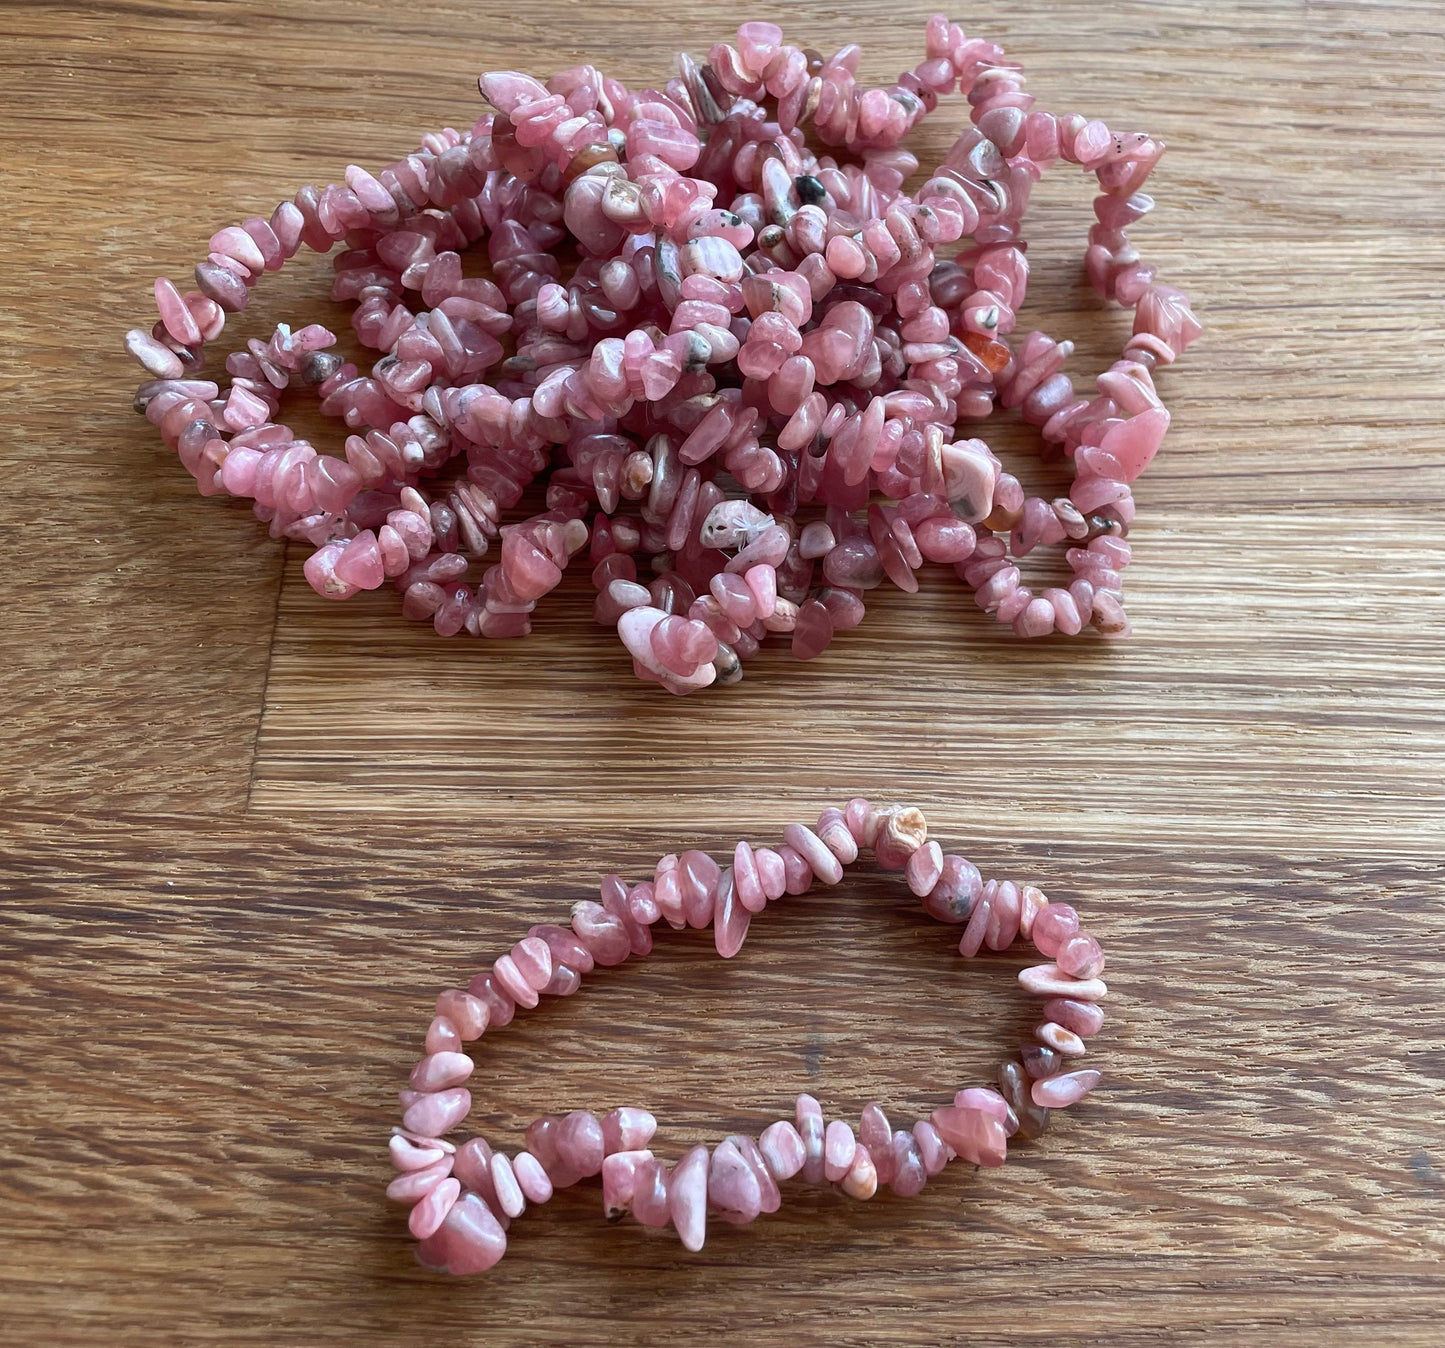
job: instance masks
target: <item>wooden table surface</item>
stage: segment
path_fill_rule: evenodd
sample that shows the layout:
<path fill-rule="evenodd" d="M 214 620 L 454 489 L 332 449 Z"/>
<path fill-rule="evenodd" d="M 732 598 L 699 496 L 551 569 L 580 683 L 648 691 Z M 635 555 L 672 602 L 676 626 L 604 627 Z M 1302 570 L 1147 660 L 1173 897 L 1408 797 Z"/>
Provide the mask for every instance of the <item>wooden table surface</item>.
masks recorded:
<path fill-rule="evenodd" d="M 586 577 L 569 578 L 522 644 L 447 641 L 400 621 L 390 591 L 327 606 L 240 505 L 206 501 L 128 405 L 136 376 L 118 337 L 147 313 L 153 275 L 186 276 L 210 232 L 354 161 L 378 166 L 432 126 L 473 120 L 481 68 L 553 69 L 586 58 L 638 83 L 728 34 L 721 10 L 575 2 L 514 10 L 488 0 L 8 3 L 0 11 L 0 155 L 8 212 L 0 285 L 6 523 L 4 734 L 0 742 L 0 1197 L 0 1340 L 8 1345 L 339 1344 L 1439 1344 L 1445 1331 L 1445 1180 L 1442 856 L 1445 323 L 1445 14 L 1434 0 L 1026 2 L 961 21 L 1008 44 L 1045 104 L 1160 133 L 1170 142 L 1140 246 L 1194 296 L 1208 333 L 1162 383 L 1176 420 L 1165 451 L 1140 486 L 1130 643 L 1012 641 L 939 571 L 915 598 L 892 594 L 814 665 L 765 655 L 740 686 L 677 702 L 632 681 L 614 637 L 591 625 Z M 615 868 L 636 878 L 660 850 L 759 836 L 857 792 L 920 803 L 938 834 L 996 873 L 1027 875 L 1082 906 L 1110 947 L 1114 1014 L 1097 1050 L 1107 1084 L 1000 1172 L 950 1171 L 912 1201 L 804 1193 L 749 1229 L 717 1228 L 700 1256 L 631 1223 L 608 1229 L 592 1184 L 514 1225 L 508 1258 L 485 1278 L 450 1282 L 416 1267 L 401 1217 L 382 1200 L 384 1138 L 431 999 Z M 805 1087 L 852 1115 L 871 1098 L 912 1117 L 990 1066 L 1029 1024 L 1010 990 L 1019 955 L 961 968 L 950 940 L 889 882 L 867 873 L 840 889 L 778 906 L 727 966 L 697 933 L 486 1040 L 475 1082 L 483 1128 L 504 1143 L 537 1111 L 645 1103 L 664 1119 L 663 1152 L 768 1121 Z M 1039 193 L 1030 320 L 1076 337 L 1081 375 L 1110 358 L 1126 328 L 1079 284 L 1088 194 L 1058 174 Z M 879 79 L 917 60 L 925 6 L 789 4 L 788 34 L 822 48 L 856 37 Z M 320 294 L 328 264 L 311 256 L 268 283 L 241 336 L 284 318 L 345 322 Z M 946 148 L 962 117 L 954 103 L 919 132 L 924 161 Z M 1029 438 L 1002 429 L 1001 452 L 1022 456 Z"/>

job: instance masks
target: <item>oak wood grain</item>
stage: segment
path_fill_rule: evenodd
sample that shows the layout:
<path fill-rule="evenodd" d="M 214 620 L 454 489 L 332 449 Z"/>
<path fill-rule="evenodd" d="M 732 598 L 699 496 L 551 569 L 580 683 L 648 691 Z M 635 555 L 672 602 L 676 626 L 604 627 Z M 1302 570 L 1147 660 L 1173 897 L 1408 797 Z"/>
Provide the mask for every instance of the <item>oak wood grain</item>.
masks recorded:
<path fill-rule="evenodd" d="M 184 276 L 211 231 L 310 182 L 403 153 L 425 127 L 472 120 L 480 68 L 548 69 L 586 57 L 639 82 L 724 35 L 731 19 L 702 6 L 567 2 L 516 13 L 492 1 L 10 4 L 0 9 L 0 169 L 11 219 L 0 276 L 0 458 L 8 477 L 0 799 L 1 1342 L 35 1344 L 691 1344 L 720 1336 L 754 1345 L 1439 1343 L 1445 1304 L 1444 1012 L 1445 550 L 1438 521 L 1445 501 L 1445 16 L 1430 2 L 1025 3 L 960 20 L 1007 43 L 1044 104 L 1162 133 L 1170 143 L 1139 245 L 1196 298 L 1207 335 L 1162 381 L 1176 422 L 1139 492 L 1129 643 L 1015 643 L 934 569 L 919 596 L 879 595 L 864 624 L 811 666 L 764 654 L 740 686 L 678 703 L 632 683 L 615 637 L 591 625 L 584 578 L 568 578 L 525 643 L 446 642 L 401 621 L 388 594 L 327 606 L 242 508 L 205 500 L 127 406 L 135 378 L 117 338 L 146 312 L 152 275 Z M 910 1202 L 803 1193 L 753 1228 L 716 1230 L 699 1257 L 630 1224 L 607 1228 L 593 1184 L 514 1225 L 512 1252 L 486 1279 L 449 1283 L 414 1266 L 402 1220 L 381 1201 L 380 1143 L 433 996 L 616 870 L 635 877 L 660 850 L 762 835 L 854 791 L 921 803 L 939 835 L 993 872 L 1030 877 L 1081 906 L 1108 943 L 1116 1009 L 1098 1047 L 1107 1085 L 999 1172 L 947 1174 Z M 843 1112 L 875 1098 L 903 1118 L 986 1073 L 1029 1024 L 1007 955 L 965 966 L 898 884 L 866 871 L 840 889 L 777 906 L 728 965 L 695 933 L 488 1038 L 477 1073 L 480 1125 L 505 1143 L 538 1110 L 644 1102 L 663 1119 L 662 1151 L 765 1123 L 805 1086 Z M 1077 275 L 1088 194 L 1057 174 L 1037 198 L 1029 319 L 1079 343 L 1071 369 L 1086 377 L 1117 349 L 1125 320 L 1094 305 Z M 856 37 L 879 78 L 915 60 L 926 6 L 789 4 L 787 29 L 822 48 Z M 285 318 L 346 319 L 324 299 L 326 262 L 302 259 L 266 284 L 238 337 Z M 1048 483 L 1027 435 L 1002 426 L 996 442 L 1030 483 Z M 924 162 L 947 147 L 959 115 L 942 111 L 917 137 Z"/>

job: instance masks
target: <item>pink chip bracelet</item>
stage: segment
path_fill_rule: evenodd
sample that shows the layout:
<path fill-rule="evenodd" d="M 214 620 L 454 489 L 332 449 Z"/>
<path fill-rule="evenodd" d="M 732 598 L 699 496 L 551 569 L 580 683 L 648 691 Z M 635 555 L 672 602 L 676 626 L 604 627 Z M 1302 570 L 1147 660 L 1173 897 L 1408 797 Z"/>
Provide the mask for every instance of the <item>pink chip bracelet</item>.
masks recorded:
<path fill-rule="evenodd" d="M 1129 632 L 1119 575 L 1130 559 L 1131 484 L 1156 453 L 1170 422 L 1153 380 L 1200 332 L 1184 293 L 1160 282 L 1125 234 L 1154 204 L 1141 189 L 1165 148 L 1158 139 L 1039 109 L 1001 49 L 936 16 L 927 23 L 924 60 L 882 89 L 858 82 L 859 47 L 849 44 L 829 58 L 784 43 L 776 25 L 747 22 L 701 66 L 685 55 L 664 87 L 634 91 L 584 64 L 541 82 L 513 71 L 483 75 L 480 88 L 494 108 L 465 133 L 445 128 L 375 175 L 353 164 L 342 183 L 315 188 L 214 234 L 190 291 L 156 280 L 157 324 L 125 334 L 126 347 L 148 373 L 135 401 L 207 494 L 249 498 L 274 537 L 312 544 L 304 573 L 317 592 L 338 599 L 392 582 L 408 619 L 431 622 L 440 635 L 524 636 L 538 602 L 585 549 L 600 623 L 616 625 L 638 675 L 679 694 L 735 679 L 769 633 L 786 634 L 795 657 L 811 659 L 864 617 L 864 594 L 885 581 L 912 592 L 924 561 L 951 565 L 984 608 L 1021 635 Z M 1036 330 L 1012 339 L 1030 270 L 1021 223 L 1035 181 L 1058 162 L 1086 169 L 1099 183 L 1084 265 L 1098 295 L 1134 309 L 1133 334 L 1087 398 L 1062 370 L 1073 346 Z M 201 377 L 205 349 L 249 303 L 254 285 L 306 246 L 327 253 L 340 241 L 332 298 L 353 302 L 356 339 L 381 354 L 368 374 L 334 352 L 325 327 L 281 325 L 225 358 L 229 384 Z M 980 438 L 956 438 L 956 424 L 1016 409 L 1073 472 L 1067 495 L 1031 498 Z M 967 97 L 972 123 L 916 193 L 902 188 L 918 165 L 901 138 L 955 89 Z M 308 388 L 350 430 L 341 455 L 321 453 L 278 419 L 285 392 Z M 1018 563 L 1043 545 L 1063 547 L 1072 580 L 1032 589 Z M 466 275 L 461 253 L 485 238 L 491 279 Z M 812 154 L 803 127 L 841 156 Z M 528 516 L 503 522 L 535 486 Z"/>
<path fill-rule="evenodd" d="M 1069 905 L 1053 904 L 1033 885 L 983 879 L 970 861 L 943 853 L 918 809 L 879 809 L 859 797 L 822 813 L 815 825 L 789 824 L 781 846 L 765 847 L 739 841 L 727 866 L 697 848 L 660 858 L 649 880 L 630 886 L 613 874 L 602 879 L 600 900 L 574 904 L 570 926 L 538 925 L 465 988 L 441 992 L 389 1146 L 396 1174 L 387 1196 L 410 1207 L 409 1225 L 422 1263 L 457 1275 L 484 1271 L 504 1256 L 509 1222 L 563 1187 L 600 1174 L 604 1213 L 614 1222 L 628 1214 L 647 1227 L 673 1226 L 687 1250 L 702 1248 L 709 1212 L 738 1225 L 778 1209 L 788 1180 L 836 1184 L 853 1199 L 869 1199 L 881 1183 L 903 1196 L 916 1194 L 954 1158 L 987 1168 L 1004 1164 L 1009 1137 L 1035 1138 L 1047 1128 L 1051 1110 L 1072 1105 L 1096 1087 L 1101 1073 L 1076 1065 L 1102 1024 L 1104 953 Z M 733 1134 L 712 1148 L 695 1145 L 671 1166 L 653 1153 L 656 1118 L 643 1108 L 619 1107 L 600 1118 L 587 1111 L 541 1116 L 525 1129 L 525 1148 L 508 1154 L 476 1136 L 456 1144 L 445 1138 L 472 1110 L 467 1083 L 475 1063 L 461 1048 L 546 997 L 574 994 L 584 974 L 651 952 L 654 923 L 713 929 L 717 950 L 726 959 L 739 953 L 752 918 L 771 901 L 805 892 L 815 879 L 832 886 L 867 847 L 884 870 L 901 870 L 931 917 L 963 926 L 960 954 L 1007 950 L 1020 935 L 1052 962 L 1020 971 L 1023 990 L 1046 1000 L 1034 1039 L 998 1069 L 998 1089 L 969 1087 L 908 1129 L 894 1129 L 878 1103 L 866 1105 L 857 1124 L 825 1116 L 816 1098 L 800 1094 L 793 1117 L 772 1122 L 756 1136 Z"/>

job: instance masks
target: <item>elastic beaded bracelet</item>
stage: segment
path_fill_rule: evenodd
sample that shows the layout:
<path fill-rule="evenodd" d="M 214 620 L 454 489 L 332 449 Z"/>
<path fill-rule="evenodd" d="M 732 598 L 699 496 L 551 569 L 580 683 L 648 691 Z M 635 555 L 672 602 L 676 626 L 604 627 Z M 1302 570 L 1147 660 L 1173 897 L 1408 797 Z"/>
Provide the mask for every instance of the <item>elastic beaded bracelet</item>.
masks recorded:
<path fill-rule="evenodd" d="M 698 849 L 664 856 L 648 881 L 630 887 L 614 874 L 602 879 L 600 900 L 574 904 L 570 926 L 538 925 L 467 987 L 441 993 L 408 1089 L 400 1092 L 404 1116 L 389 1143 L 396 1171 L 387 1196 L 411 1207 L 409 1222 L 423 1264 L 458 1275 L 483 1271 L 503 1257 L 509 1221 L 564 1187 L 600 1174 L 605 1215 L 614 1222 L 629 1214 L 646 1227 L 673 1225 L 687 1250 L 703 1247 L 708 1211 L 738 1225 L 779 1209 L 786 1180 L 835 1183 L 850 1197 L 868 1200 L 882 1183 L 901 1195 L 914 1195 L 955 1157 L 985 1168 L 1004 1164 L 1009 1137 L 1035 1138 L 1047 1128 L 1051 1110 L 1074 1104 L 1099 1084 L 1099 1071 L 1074 1065 L 1103 1024 L 1103 950 L 1069 905 L 1051 904 L 1035 886 L 983 879 L 970 861 L 943 853 L 918 809 L 878 809 L 856 797 L 843 809 L 825 809 L 815 827 L 791 823 L 778 847 L 757 847 L 740 840 L 727 867 Z M 541 1116 L 525 1128 L 525 1149 L 508 1155 L 477 1136 L 456 1145 L 445 1138 L 472 1110 L 466 1083 L 475 1065 L 461 1045 L 510 1022 L 517 1008 L 577 992 L 583 975 L 652 950 L 652 925 L 664 918 L 674 929 L 713 927 L 718 954 L 731 959 L 744 943 L 751 918 L 773 900 L 807 891 L 815 878 L 834 885 L 865 847 L 885 870 L 901 870 L 931 917 L 964 926 L 959 953 L 1008 949 L 1020 935 L 1052 962 L 1020 971 L 1024 991 L 1046 999 L 1035 1039 L 999 1067 L 997 1088 L 966 1088 L 909 1129 L 893 1129 L 878 1103 L 864 1107 L 857 1129 L 841 1118 L 827 1120 L 816 1098 L 799 1095 L 793 1119 L 773 1121 L 757 1136 L 732 1134 L 715 1147 L 695 1146 L 671 1167 L 653 1153 L 656 1118 L 639 1107 Z"/>
<path fill-rule="evenodd" d="M 912 592 L 924 561 L 953 565 L 981 606 L 1021 635 L 1129 632 L 1120 579 L 1134 507 L 1131 484 L 1154 456 L 1170 423 L 1151 373 L 1179 356 L 1200 332 L 1183 293 L 1158 282 L 1125 233 L 1154 203 L 1141 189 L 1163 151 L 1162 141 L 1039 110 L 1001 50 L 936 16 L 927 24 L 925 60 L 882 90 L 859 86 L 855 45 L 827 58 L 786 44 L 774 24 L 747 23 L 701 67 L 685 55 L 665 88 L 633 91 L 586 65 L 541 82 L 513 71 L 483 75 L 481 89 L 496 109 L 463 133 L 447 127 L 375 176 L 361 168 L 214 235 L 190 293 L 157 279 L 158 324 L 126 333 L 126 346 L 151 376 L 135 400 L 207 493 L 249 497 L 275 537 L 311 543 L 307 581 L 332 599 L 393 582 L 405 614 L 444 635 L 525 636 L 537 604 L 586 546 L 600 623 L 617 625 L 639 676 L 678 694 L 734 680 L 769 632 L 788 635 L 794 656 L 809 660 L 864 616 L 864 593 L 886 581 Z M 1084 265 L 1100 297 L 1135 308 L 1134 334 L 1088 400 L 1061 370 L 1073 346 L 1036 331 L 1009 345 L 1029 275 L 1021 222 L 1034 182 L 1058 162 L 1081 165 L 1100 185 Z M 357 338 L 382 354 L 368 375 L 329 350 L 336 338 L 322 326 L 280 327 L 226 358 L 229 388 L 198 377 L 204 352 L 264 272 L 277 270 L 305 243 L 321 252 L 344 240 L 331 297 L 354 302 Z M 956 423 L 998 408 L 1017 409 L 1073 467 L 1067 496 L 1030 498 L 981 439 L 954 439 Z M 897 142 L 954 87 L 967 96 L 973 122 L 916 195 L 901 190 L 918 161 Z M 277 420 L 283 391 L 300 384 L 349 427 L 343 457 L 321 454 Z M 1062 544 L 1074 580 L 1033 593 L 1016 562 L 1041 546 Z M 465 276 L 459 253 L 485 237 L 493 279 Z M 539 475 L 547 474 L 544 511 L 503 524 Z M 805 123 L 860 162 L 814 156 L 799 129 Z M 570 236 L 582 258 L 564 285 L 555 247 Z M 470 568 L 500 538 L 500 557 L 477 578 Z M 650 558 L 653 580 L 639 581 L 637 555 Z M 968 237 L 952 262 L 938 250 Z"/>

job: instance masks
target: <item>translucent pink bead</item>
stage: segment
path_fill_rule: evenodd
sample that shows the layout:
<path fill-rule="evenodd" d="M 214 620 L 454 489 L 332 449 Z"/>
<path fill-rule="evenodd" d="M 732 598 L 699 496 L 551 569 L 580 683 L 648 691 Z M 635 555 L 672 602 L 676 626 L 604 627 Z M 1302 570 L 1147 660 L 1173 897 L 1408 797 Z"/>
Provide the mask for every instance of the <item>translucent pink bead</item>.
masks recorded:
<path fill-rule="evenodd" d="M 960 1157 L 970 1164 L 986 1167 L 1001 1166 L 1006 1158 L 1007 1139 L 1003 1124 L 989 1113 L 975 1108 L 959 1108 L 955 1106 L 933 1111 L 929 1119 L 945 1143 Z"/>
<path fill-rule="evenodd" d="M 607 1153 L 644 1149 L 656 1132 L 657 1122 L 653 1115 L 644 1109 L 629 1107 L 620 1107 L 609 1112 L 601 1121 L 604 1144 Z"/>
<path fill-rule="evenodd" d="M 440 1160 L 404 1171 L 391 1181 L 386 1192 L 391 1201 L 407 1204 L 418 1203 L 449 1175 L 453 1167 L 453 1158 L 444 1154 Z"/>
<path fill-rule="evenodd" d="M 777 1181 L 789 1180 L 802 1169 L 806 1158 L 806 1147 L 800 1134 L 793 1124 L 785 1120 L 779 1120 L 767 1127 L 760 1136 L 758 1146 L 770 1172 Z"/>
<path fill-rule="evenodd" d="M 832 885 L 840 882 L 843 876 L 843 867 L 837 857 L 814 831 L 803 824 L 795 823 L 784 828 L 784 837 L 787 844 L 806 864 L 810 872 L 826 884 Z"/>
<path fill-rule="evenodd" d="M 758 1177 L 733 1141 L 728 1138 L 713 1150 L 709 1165 L 707 1195 L 708 1201 L 725 1219 L 741 1224 L 755 1219 L 762 1210 L 762 1192 Z"/>
<path fill-rule="evenodd" d="M 462 1193 L 460 1182 L 454 1178 L 447 1178 L 442 1180 L 418 1201 L 409 1214 L 408 1225 L 411 1234 L 418 1239 L 425 1239 L 436 1232 Z"/>
<path fill-rule="evenodd" d="M 733 868 L 723 869 L 717 885 L 714 918 L 714 933 L 717 952 L 723 958 L 731 958 L 739 952 L 745 939 L 752 914 L 743 904 L 736 890 Z"/>
<path fill-rule="evenodd" d="M 437 1091 L 463 1083 L 470 1076 L 474 1066 L 472 1058 L 458 1052 L 443 1051 L 430 1054 L 419 1061 L 410 1073 L 410 1084 L 414 1089 L 425 1092 Z"/>
<path fill-rule="evenodd" d="M 465 1088 L 456 1087 L 433 1093 L 424 1093 L 405 1109 L 401 1125 L 409 1132 L 430 1136 L 441 1136 L 457 1125 L 471 1110 L 471 1095 Z"/>
<path fill-rule="evenodd" d="M 810 1183 L 822 1182 L 824 1174 L 825 1127 L 821 1107 L 816 1099 L 810 1095 L 802 1094 L 797 1099 L 795 1119 L 796 1128 L 803 1142 L 805 1154 L 802 1173 L 805 1180 Z"/>
<path fill-rule="evenodd" d="M 838 1182 L 844 1177 L 853 1164 L 856 1147 L 856 1140 L 852 1129 L 848 1123 L 842 1120 L 832 1120 L 826 1127 L 824 1141 L 824 1175 L 829 1181 Z"/>
<path fill-rule="evenodd" d="M 555 1147 L 558 1159 L 566 1167 L 584 1178 L 600 1173 L 605 1152 L 605 1141 L 601 1123 L 595 1116 L 585 1111 L 573 1111 L 562 1120 L 556 1131 Z"/>
<path fill-rule="evenodd" d="M 1056 953 L 1056 960 L 1060 969 L 1073 977 L 1085 979 L 1097 977 L 1105 969 L 1105 958 L 1098 941 L 1086 932 L 1081 930 L 1065 941 Z"/>
<path fill-rule="evenodd" d="M 506 1249 L 506 1235 L 485 1202 L 475 1194 L 463 1194 L 450 1207 L 437 1230 L 418 1245 L 418 1257 L 426 1266 L 457 1275 L 465 1275 L 485 1271 L 501 1259 Z"/>
<path fill-rule="evenodd" d="M 1048 1108 L 1062 1108 L 1077 1102 L 1094 1089 L 1102 1078 L 1102 1074 L 1092 1068 L 1043 1078 L 1032 1083 L 1031 1098 L 1036 1105 Z"/>
<path fill-rule="evenodd" d="M 1041 910 L 1033 922 L 1032 939 L 1038 952 L 1048 958 L 1054 958 L 1064 943 L 1079 930 L 1079 920 L 1076 912 L 1070 905 L 1054 903 Z"/>
<path fill-rule="evenodd" d="M 678 1163 L 668 1179 L 668 1210 L 674 1226 L 685 1248 L 694 1252 L 702 1248 L 706 1234 L 706 1211 L 708 1191 L 709 1151 L 704 1145 L 692 1148 Z"/>
<path fill-rule="evenodd" d="M 518 1186 L 527 1201 L 538 1204 L 548 1201 L 554 1192 L 552 1183 L 540 1161 L 528 1151 L 522 1151 L 512 1158 L 512 1167 Z"/>
<path fill-rule="evenodd" d="M 643 1149 L 617 1151 L 606 1156 L 601 1167 L 604 1212 L 608 1220 L 615 1221 L 632 1210 L 640 1169 L 654 1159 L 651 1151 Z"/>
<path fill-rule="evenodd" d="M 633 1180 L 632 1215 L 641 1225 L 660 1228 L 667 1225 L 670 1219 L 669 1186 L 669 1170 L 665 1163 L 654 1159 L 642 1163 L 636 1170 Z"/>
<path fill-rule="evenodd" d="M 905 868 L 905 873 L 911 892 L 921 897 L 930 894 L 942 876 L 944 859 L 941 847 L 936 841 L 929 841 L 910 856 Z"/>
<path fill-rule="evenodd" d="M 768 901 L 774 901 L 782 897 L 787 891 L 787 868 L 783 857 L 779 852 L 769 848 L 757 848 L 754 853 L 759 875 L 760 884 Z"/>
<path fill-rule="evenodd" d="M 1059 1023 L 1082 1038 L 1088 1038 L 1098 1033 L 1104 1022 L 1103 1009 L 1092 1003 L 1062 998 L 1057 998 L 1045 1002 L 1042 1011 L 1046 1019 Z"/>

